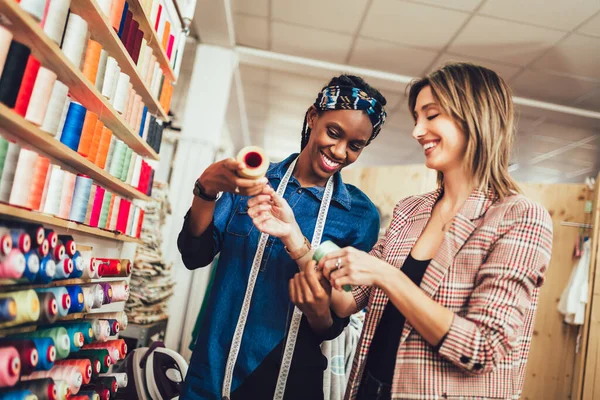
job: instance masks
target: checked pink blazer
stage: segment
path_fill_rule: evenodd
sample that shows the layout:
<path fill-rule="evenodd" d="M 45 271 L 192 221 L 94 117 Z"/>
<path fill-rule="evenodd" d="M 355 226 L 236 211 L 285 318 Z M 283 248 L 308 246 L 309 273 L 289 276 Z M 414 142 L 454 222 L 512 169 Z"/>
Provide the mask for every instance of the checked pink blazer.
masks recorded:
<path fill-rule="evenodd" d="M 491 189 L 486 193 L 476 190 L 470 196 L 454 219 L 439 249 L 426 271 L 420 287 L 426 294 L 455 313 L 455 318 L 447 335 L 438 350 L 428 344 L 407 320 L 403 329 L 398 350 L 392 388 L 392 399 L 518 399 L 521 394 L 538 296 L 551 255 L 552 239 L 552 223 L 549 215 L 543 207 L 518 194 L 500 200 Z M 388 230 L 371 251 L 372 255 L 400 268 L 428 222 L 434 205 L 441 193 L 440 189 L 430 193 L 403 199 L 397 204 Z M 346 400 L 356 398 L 372 338 L 389 298 L 380 288 L 358 287 L 353 290 L 358 309 L 368 307 L 365 323 L 354 361 L 346 393 Z"/>

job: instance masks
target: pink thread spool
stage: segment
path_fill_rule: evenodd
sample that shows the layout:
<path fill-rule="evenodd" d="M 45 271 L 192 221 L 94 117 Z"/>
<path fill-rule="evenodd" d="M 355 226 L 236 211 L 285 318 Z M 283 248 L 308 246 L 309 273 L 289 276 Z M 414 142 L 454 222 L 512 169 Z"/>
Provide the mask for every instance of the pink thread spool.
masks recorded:
<path fill-rule="evenodd" d="M 19 380 L 21 368 L 21 361 L 17 350 L 13 347 L 0 347 L 0 387 L 5 387 L 14 386 L 17 382 Z"/>
<path fill-rule="evenodd" d="M 0 279 L 18 279 L 22 277 L 26 267 L 25 258 L 23 254 L 17 249 L 12 249 L 8 255 L 8 256 L 0 258 Z"/>

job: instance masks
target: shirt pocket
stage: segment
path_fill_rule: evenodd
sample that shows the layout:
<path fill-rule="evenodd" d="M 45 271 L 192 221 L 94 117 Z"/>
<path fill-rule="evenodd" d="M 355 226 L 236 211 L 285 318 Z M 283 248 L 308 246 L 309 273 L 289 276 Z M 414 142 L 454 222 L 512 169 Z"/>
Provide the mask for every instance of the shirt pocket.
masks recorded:
<path fill-rule="evenodd" d="M 248 199 L 249 198 L 245 197 L 240 199 L 228 223 L 226 230 L 229 233 L 236 236 L 247 237 L 250 233 L 254 227 L 252 220 L 248 214 Z"/>

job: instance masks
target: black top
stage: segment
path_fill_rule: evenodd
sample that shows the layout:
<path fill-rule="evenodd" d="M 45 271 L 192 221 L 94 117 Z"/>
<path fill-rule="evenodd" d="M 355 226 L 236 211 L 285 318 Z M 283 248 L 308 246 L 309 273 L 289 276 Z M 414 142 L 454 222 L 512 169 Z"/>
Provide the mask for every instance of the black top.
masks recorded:
<path fill-rule="evenodd" d="M 405 317 L 394 305 L 391 301 L 388 301 L 379 324 L 376 329 L 369 351 L 367 360 L 366 369 L 370 374 L 378 380 L 384 383 L 391 384 L 392 382 L 398 348 L 400 339 L 405 322 Z M 409 254 L 402 267 L 402 271 L 419 287 L 425 271 L 431 260 L 416 260 Z"/>

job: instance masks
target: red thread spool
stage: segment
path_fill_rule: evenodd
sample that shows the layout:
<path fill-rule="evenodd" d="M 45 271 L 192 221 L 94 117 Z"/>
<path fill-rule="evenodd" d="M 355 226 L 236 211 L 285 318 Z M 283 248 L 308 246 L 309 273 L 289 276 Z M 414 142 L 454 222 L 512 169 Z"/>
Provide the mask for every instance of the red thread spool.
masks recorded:
<path fill-rule="evenodd" d="M 39 359 L 39 355 L 35 344 L 32 340 L 28 339 L 13 339 L 9 340 L 1 340 L 1 346 L 9 346 L 14 348 L 18 353 L 19 357 L 21 361 L 21 374 L 26 375 L 32 373 L 35 369 L 38 363 Z"/>
<path fill-rule="evenodd" d="M 52 255 L 55 261 L 59 261 L 63 259 L 64 258 L 66 253 L 65 246 L 61 244 L 59 245 L 58 245 L 53 248 Z"/>
<path fill-rule="evenodd" d="M 76 251 L 77 251 L 76 243 L 73 237 L 69 235 L 59 235 L 59 239 L 61 242 L 65 247 L 66 254 L 70 257 L 74 256 Z"/>
<path fill-rule="evenodd" d="M 58 244 L 58 234 L 55 232 L 51 230 L 46 230 L 46 238 L 48 241 L 50 248 L 50 249 L 54 249 Z"/>
<path fill-rule="evenodd" d="M 258 179 L 263 177 L 266 173 L 269 166 L 269 159 L 262 148 L 255 146 L 249 146 L 242 149 L 237 156 L 237 161 L 245 164 L 246 168 L 245 168 L 237 172 L 239 176 L 249 179 Z"/>
<path fill-rule="evenodd" d="M 47 254 L 48 256 L 49 250 L 49 246 L 50 248 L 49 242 L 48 240 L 44 238 L 41 244 L 37 249 L 38 255 L 42 258 L 46 257 Z"/>
<path fill-rule="evenodd" d="M 13 247 L 13 244 L 11 235 L 9 231 L 7 230 L 3 230 L 0 234 L 0 250 L 2 253 L 2 255 L 8 255 L 11 251 Z"/>
<path fill-rule="evenodd" d="M 32 55 L 30 55 L 25 69 L 20 89 L 19 90 L 14 108 L 15 112 L 24 117 L 25 117 L 35 82 L 40 66 L 40 62 Z"/>
<path fill-rule="evenodd" d="M 17 240 L 13 240 L 13 246 L 18 249 L 23 253 L 28 253 L 31 248 L 31 239 L 29 235 L 27 233 L 23 232 L 14 232 L 13 238 Z"/>
<path fill-rule="evenodd" d="M 88 384 L 90 381 L 93 373 L 92 368 L 91 361 L 88 359 L 72 359 L 68 360 L 59 360 L 55 362 L 56 365 L 61 366 L 74 366 L 78 368 L 82 376 L 83 380 L 83 384 Z"/>
<path fill-rule="evenodd" d="M 121 262 L 122 261 L 118 259 L 100 258 L 96 258 L 93 260 L 99 261 L 101 264 L 99 268 L 99 276 L 120 276 L 123 269 Z"/>

